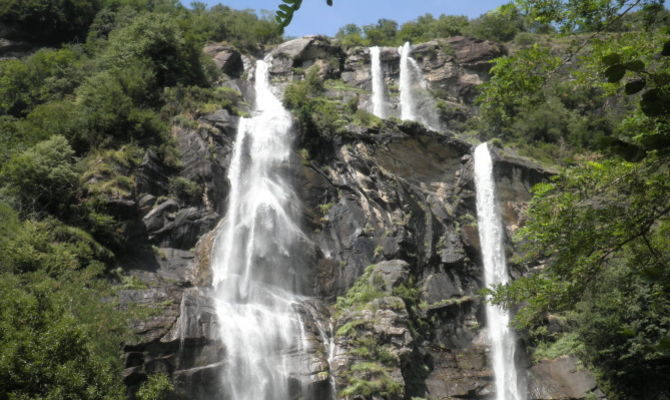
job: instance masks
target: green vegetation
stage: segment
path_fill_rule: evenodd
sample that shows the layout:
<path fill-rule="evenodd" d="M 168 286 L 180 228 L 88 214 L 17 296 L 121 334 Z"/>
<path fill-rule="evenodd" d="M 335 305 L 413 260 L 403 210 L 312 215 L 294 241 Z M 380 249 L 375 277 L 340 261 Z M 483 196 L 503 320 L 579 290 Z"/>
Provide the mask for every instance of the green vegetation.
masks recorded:
<path fill-rule="evenodd" d="M 551 23 L 578 43 L 560 51 L 535 43 L 495 62 L 492 79 L 482 87 L 480 125 L 484 137 L 498 137 L 512 145 L 546 153 L 552 147 L 554 162 L 565 167 L 550 182 L 536 185 L 525 223 L 515 237 L 528 265 L 544 264 L 543 272 L 527 276 L 494 291 L 494 302 L 520 306 L 514 322 L 517 328 L 527 330 L 535 347 L 536 360 L 573 353 L 598 374 L 601 386 L 611 399 L 667 398 L 668 387 L 663 382 L 670 370 L 670 277 L 668 273 L 670 210 L 670 108 L 670 36 L 667 11 L 654 2 L 638 2 L 641 8 L 633 12 L 627 4 L 612 2 L 587 2 L 589 12 L 572 2 L 553 2 L 554 7 L 543 8 L 533 1 L 518 1 L 525 14 L 542 23 Z M 549 317 L 562 320 L 561 332 L 549 331 Z M 571 62 L 565 63 L 565 53 L 569 54 Z"/>
<path fill-rule="evenodd" d="M 122 340 L 129 337 L 124 316 L 116 310 L 114 301 L 101 302 L 102 297 L 114 295 L 113 288 L 106 280 L 100 279 L 104 272 L 103 260 L 109 260 L 112 254 L 81 229 L 65 225 L 53 218 L 21 221 L 16 213 L 5 204 L 0 203 L 0 212 L 7 223 L 3 229 L 0 245 L 0 338 L 4 344 L 0 352 L 0 395 L 4 398 L 30 398 L 123 399 L 123 389 L 119 379 L 120 363 L 117 351 Z"/>
<path fill-rule="evenodd" d="M 401 25 L 392 20 L 380 19 L 377 23 L 360 27 L 354 24 L 347 24 L 339 30 L 336 36 L 344 46 L 397 46 L 407 41 L 414 43 L 419 43 L 435 39 L 461 35 L 503 42 L 511 41 L 520 33 L 546 33 L 554 31 L 550 24 L 540 24 L 527 17 L 514 4 L 507 4 L 471 20 L 464 16 L 441 15 L 437 18 L 430 14 L 425 15 Z"/>
<path fill-rule="evenodd" d="M 395 397 L 402 396 L 404 391 L 403 385 L 394 380 L 390 375 L 389 369 L 376 363 L 370 362 L 362 362 L 352 365 L 351 372 L 363 377 L 353 376 L 348 381 L 348 386 L 343 389 L 339 394 L 341 396 L 352 396 L 356 395 L 363 396 L 370 396 Z"/>
<path fill-rule="evenodd" d="M 138 400 L 167 400 L 174 389 L 173 385 L 169 380 L 167 375 L 162 373 L 150 375 L 148 381 L 143 383 L 137 393 Z"/>
<path fill-rule="evenodd" d="M 342 131 L 346 123 L 341 103 L 323 97 L 325 90 L 324 82 L 319 75 L 319 66 L 314 66 L 307 71 L 303 80 L 295 82 L 286 88 L 283 101 L 287 108 L 291 110 L 297 116 L 302 129 L 306 132 L 320 132 L 326 134 L 334 134 Z"/>
<path fill-rule="evenodd" d="M 385 339 L 375 335 L 372 330 L 375 321 L 363 318 L 356 313 L 362 310 L 375 308 L 374 301 L 381 298 L 384 303 L 396 299 L 399 303 L 397 308 L 405 308 L 403 301 L 388 295 L 385 291 L 383 279 L 375 270 L 375 265 L 367 266 L 363 275 L 361 275 L 345 295 L 338 298 L 334 306 L 336 319 L 345 315 L 354 317 L 339 327 L 336 332 L 336 336 L 347 337 L 349 343 L 354 347 L 348 352 L 360 361 L 354 363 L 345 376 L 346 386 L 340 391 L 339 396 L 400 396 L 404 393 L 404 386 L 396 381 L 391 376 L 392 368 L 399 366 L 399 360 L 394 350 L 393 344 L 384 342 Z"/>
<path fill-rule="evenodd" d="M 285 89 L 283 101 L 286 107 L 296 115 L 302 131 L 309 134 L 317 132 L 321 135 L 347 135 L 346 125 L 353 124 L 377 131 L 385 121 L 364 110 L 358 108 L 358 97 L 352 97 L 350 101 L 344 102 L 326 97 L 326 89 L 343 90 L 355 92 L 361 89 L 350 88 L 341 83 L 335 83 L 331 81 L 324 81 L 319 75 L 320 71 L 318 66 L 313 66 L 306 71 L 303 80 L 294 82 Z"/>
<path fill-rule="evenodd" d="M 363 309 L 370 301 L 384 296 L 383 287 L 382 288 L 383 282 L 379 282 L 379 280 L 372 278 L 374 270 L 374 266 L 372 265 L 367 267 L 364 273 L 359 277 L 351 288 L 347 292 L 345 296 L 338 297 L 335 306 L 336 313 L 344 312 L 346 310 L 358 310 Z M 377 278 L 381 279 L 382 278 L 377 275 Z"/>
<path fill-rule="evenodd" d="M 54 0 L 1 0 L 0 5 L 0 21 L 16 24 L 27 29 L 40 25 L 41 29 L 31 32 L 40 39 L 52 44 L 74 39 L 82 39 L 96 14 L 103 7 L 103 1 L 73 0 L 58 1 Z"/>
<path fill-rule="evenodd" d="M 366 311 L 376 312 L 378 308 L 391 309 L 399 313 L 408 313 L 407 327 L 416 341 L 420 340 L 427 326 L 419 309 L 420 292 L 412 280 L 397 285 L 392 288 L 386 287 L 381 273 L 376 271 L 375 265 L 370 265 L 344 296 L 338 297 L 334 307 L 334 318 L 342 323 L 334 334 L 339 337 L 346 337 L 343 341 L 350 346 L 347 352 L 357 360 L 344 377 L 346 385 L 340 392 L 340 396 L 371 395 L 383 397 L 410 395 L 414 392 L 421 392 L 422 383 L 430 369 L 422 360 L 416 359 L 410 363 L 401 362 L 396 344 L 392 343 L 386 335 L 376 334 L 375 325 L 381 322 L 367 316 Z M 405 382 L 404 386 L 392 378 L 393 369 L 402 369 Z"/>
<path fill-rule="evenodd" d="M 202 196 L 203 190 L 199 184 L 188 179 L 183 177 L 171 177 L 169 184 L 169 190 L 172 195 L 187 202 L 197 201 L 198 197 Z"/>
<path fill-rule="evenodd" d="M 127 327 L 133 310 L 118 311 L 117 290 L 139 290 L 148 287 L 137 278 L 124 276 L 120 258 L 128 249 L 134 226 L 113 208 L 135 196 L 137 169 L 149 150 L 172 173 L 167 194 L 185 202 L 199 202 L 203 184 L 176 176 L 181 167 L 169 126 L 176 123 L 193 128 L 206 128 L 197 118 L 221 108 L 240 116 L 240 92 L 212 86 L 221 78 L 200 52 L 206 41 L 223 41 L 253 55 L 281 39 L 281 30 L 301 4 L 301 0 L 285 0 L 276 22 L 249 12 L 195 2 L 189 10 L 173 0 L 0 0 L 0 21 L 12 39 L 26 39 L 49 46 L 24 59 L 0 60 L 0 340 L 0 398 L 118 400 L 125 396 L 120 374 L 119 345 L 130 336 Z M 405 41 L 419 42 L 461 34 L 509 43 L 512 52 L 494 62 L 491 81 L 481 86 L 477 119 L 463 123 L 463 129 L 475 127 L 481 138 L 494 140 L 565 167 L 552 181 L 538 186 L 517 240 L 527 266 L 544 265 L 543 271 L 494 290 L 494 301 L 519 308 L 514 324 L 528 333 L 536 361 L 572 353 L 597 372 L 610 400 L 668 398 L 667 377 L 670 372 L 670 130 L 670 15 L 659 1 L 516 1 L 471 20 L 463 16 L 426 15 L 401 25 L 386 18 L 367 26 L 346 25 L 337 35 L 343 45 L 398 45 Z M 378 131 L 387 123 L 357 108 L 359 90 L 323 80 L 317 66 L 286 88 L 284 102 L 297 116 L 303 132 L 343 136 L 349 123 Z M 399 362 L 392 346 L 369 334 L 370 320 L 352 319 L 340 325 L 336 334 L 351 341 L 355 362 L 342 395 L 391 396 L 406 391 L 390 375 Z M 411 281 L 389 291 L 370 268 L 335 305 L 335 317 L 372 311 L 381 305 L 410 313 L 410 330 L 417 340 L 426 332 L 417 290 Z M 170 397 L 173 388 L 165 374 L 152 375 L 136 395 L 141 400 L 158 400 Z M 327 90 L 348 92 L 346 103 L 327 98 Z M 550 317 L 561 319 L 561 332 L 548 329 Z M 442 102 L 439 110 L 446 116 L 458 113 Z M 332 204 L 322 204 L 320 211 L 326 215 Z M 371 236 L 375 228 L 368 224 L 363 232 Z"/>
<path fill-rule="evenodd" d="M 32 147 L 11 157 L 1 172 L 0 178 L 6 186 L 5 194 L 13 198 L 18 210 L 25 214 L 37 214 L 45 212 L 57 212 L 68 206 L 75 192 L 77 180 L 77 175 L 74 169 L 73 157 L 74 153 L 64 136 L 54 136 L 49 139 L 38 143 Z"/>
<path fill-rule="evenodd" d="M 121 342 L 130 339 L 129 320 L 156 310 L 140 310 L 130 305 L 118 311 L 117 291 L 144 289 L 148 286 L 137 278 L 125 275 L 120 260 L 127 250 L 137 222 L 118 212 L 118 201 L 129 201 L 136 195 L 136 174 L 147 151 L 155 153 L 168 171 L 177 175 L 181 164 L 169 128 L 174 118 L 189 122 L 221 108 L 237 114 L 241 95 L 236 90 L 212 87 L 219 77 L 200 50 L 207 41 L 223 41 L 250 52 L 281 39 L 278 24 L 250 13 L 219 6 L 208 9 L 201 3 L 188 10 L 174 0 L 0 0 L 0 23 L 7 27 L 9 38 L 50 45 L 23 59 L 0 60 L 0 241 L 0 397 L 4 399 L 53 399 L 120 400 L 126 397 L 119 354 Z M 154 375 L 142 387 L 137 395 L 142 400 L 163 400 L 172 390 L 166 375 Z M 185 201 L 198 201 L 202 191 L 201 185 L 180 177 L 170 178 L 169 194 Z"/>

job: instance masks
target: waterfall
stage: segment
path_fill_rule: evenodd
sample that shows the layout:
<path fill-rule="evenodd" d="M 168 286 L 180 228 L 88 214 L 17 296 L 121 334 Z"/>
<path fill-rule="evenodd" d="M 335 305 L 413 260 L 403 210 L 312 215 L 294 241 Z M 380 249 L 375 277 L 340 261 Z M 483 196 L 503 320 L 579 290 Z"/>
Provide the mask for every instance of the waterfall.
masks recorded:
<path fill-rule="evenodd" d="M 372 100 L 373 114 L 380 118 L 386 118 L 385 92 L 384 77 L 380 57 L 380 49 L 378 46 L 370 47 L 371 65 L 372 91 Z"/>
<path fill-rule="evenodd" d="M 410 42 L 406 42 L 403 46 L 399 48 L 400 56 L 400 80 L 399 84 L 401 113 L 401 119 L 404 120 L 416 121 L 416 106 L 412 88 L 413 83 L 410 57 L 411 47 Z"/>
<path fill-rule="evenodd" d="M 255 83 L 256 105 L 251 118 L 241 118 L 239 125 L 228 175 L 230 186 L 226 217 L 220 226 L 213 250 L 212 266 L 215 303 L 225 355 L 222 399 L 241 400 L 288 400 L 305 368 L 294 355 L 304 352 L 304 331 L 301 319 L 296 309 L 302 284 L 300 249 L 306 239 L 297 223 L 299 210 L 297 197 L 285 177 L 291 165 L 293 139 L 290 114 L 272 92 L 268 76 L 268 66 L 263 60 L 256 63 Z"/>
<path fill-rule="evenodd" d="M 400 56 L 400 72 L 399 85 L 400 97 L 401 119 L 409 121 L 415 121 L 419 122 L 433 130 L 440 131 L 440 123 L 435 102 L 432 96 L 428 91 L 428 86 L 423 76 L 422 70 L 414 59 L 410 55 L 412 49 L 410 43 L 406 42 L 403 46 L 398 49 Z"/>
<path fill-rule="evenodd" d="M 476 197 L 479 236 L 485 273 L 485 283 L 488 288 L 509 282 L 505 255 L 503 227 L 499 207 L 497 202 L 492 159 L 487 144 L 483 143 L 476 147 L 474 154 Z M 496 389 L 496 400 L 526 400 L 526 391 L 523 377 L 517 371 L 515 362 L 516 338 L 513 330 L 509 327 L 510 317 L 509 312 L 498 306 L 486 303 L 486 312 L 489 338 L 491 345 L 492 360 Z"/>

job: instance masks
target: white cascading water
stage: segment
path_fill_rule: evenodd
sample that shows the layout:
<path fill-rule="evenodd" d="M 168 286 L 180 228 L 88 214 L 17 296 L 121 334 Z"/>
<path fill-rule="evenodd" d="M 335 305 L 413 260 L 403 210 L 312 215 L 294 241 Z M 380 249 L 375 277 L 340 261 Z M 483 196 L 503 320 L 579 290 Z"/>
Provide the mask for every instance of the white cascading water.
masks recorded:
<path fill-rule="evenodd" d="M 400 54 L 400 77 L 399 88 L 400 94 L 401 116 L 402 120 L 417 121 L 416 110 L 416 103 L 413 94 L 413 89 L 412 68 L 411 64 L 413 60 L 410 58 L 411 46 L 407 41 L 399 50 Z"/>
<path fill-rule="evenodd" d="M 291 164 L 293 138 L 291 126 L 291 116 L 271 90 L 268 75 L 268 66 L 263 60 L 256 63 L 255 83 L 256 105 L 252 117 L 240 119 L 229 172 L 230 190 L 225 221 L 221 224 L 213 251 L 212 267 L 216 309 L 220 327 L 220 336 L 225 347 L 225 361 L 222 399 L 239 400 L 289 400 L 291 390 L 304 366 L 292 356 L 303 351 L 304 333 L 300 316 L 295 309 L 301 288 L 300 249 L 305 239 L 297 223 L 299 211 L 298 200 L 285 176 Z"/>
<path fill-rule="evenodd" d="M 485 274 L 485 283 L 488 288 L 509 282 L 504 246 L 504 234 L 501 216 L 497 201 L 492 159 L 487 144 L 483 143 L 476 147 L 474 154 L 476 197 L 478 228 Z M 492 361 L 496 387 L 496 400 L 526 400 L 526 391 L 523 377 L 518 373 L 515 362 L 516 340 L 514 332 L 509 326 L 510 318 L 509 312 L 498 306 L 486 303 L 486 312 L 489 338 L 491 345 Z"/>
<path fill-rule="evenodd" d="M 378 46 L 370 47 L 371 65 L 372 91 L 372 106 L 374 115 L 380 118 L 386 118 L 385 90 L 383 70 L 381 64 L 380 49 Z"/>
<path fill-rule="evenodd" d="M 433 98 L 428 91 L 428 86 L 423 76 L 422 70 L 415 60 L 410 55 L 412 48 L 410 43 L 406 42 L 403 46 L 398 49 L 400 56 L 400 74 L 399 83 L 400 99 L 401 119 L 407 121 L 416 121 L 435 131 L 440 131 L 440 123 L 435 102 Z"/>

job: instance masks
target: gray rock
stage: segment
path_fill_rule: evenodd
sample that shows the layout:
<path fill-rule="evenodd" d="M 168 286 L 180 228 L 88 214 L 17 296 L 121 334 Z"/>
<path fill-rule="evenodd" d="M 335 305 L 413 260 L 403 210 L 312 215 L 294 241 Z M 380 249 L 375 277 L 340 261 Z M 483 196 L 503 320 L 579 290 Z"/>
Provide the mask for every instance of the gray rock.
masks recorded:
<path fill-rule="evenodd" d="M 270 52 L 271 62 L 270 73 L 277 75 L 286 75 L 292 73 L 292 68 L 307 68 L 317 63 L 317 61 L 326 61 L 321 66 L 322 72 L 324 67 L 328 67 L 329 71 L 324 71 L 328 77 L 338 78 L 340 73 L 340 65 L 343 57 L 343 53 L 340 47 L 331 43 L 330 39 L 324 36 L 306 36 L 282 43 Z M 334 63 L 334 68 L 330 68 Z"/>
<path fill-rule="evenodd" d="M 142 219 L 146 229 L 149 232 L 156 232 L 162 229 L 168 221 L 174 218 L 173 213 L 179 208 L 179 204 L 173 199 L 167 199 L 160 203 L 148 212 Z"/>
<path fill-rule="evenodd" d="M 178 399 L 186 398 L 190 400 L 207 400 L 217 398 L 221 394 L 223 389 L 221 379 L 225 365 L 221 363 L 209 364 L 189 369 L 174 371 L 173 376 L 174 385 L 176 388 L 176 395 Z"/>
<path fill-rule="evenodd" d="M 376 280 L 381 278 L 383 282 L 383 290 L 388 293 L 390 293 L 394 287 L 406 283 L 409 276 L 409 264 L 402 260 L 393 260 L 391 261 L 386 261 L 376 264 L 370 278 L 370 284 L 374 285 Z"/>
<path fill-rule="evenodd" d="M 437 272 L 428 275 L 423 282 L 422 287 L 423 298 L 430 304 L 437 303 L 447 299 L 464 296 L 464 292 L 461 286 L 460 280 L 457 274 L 445 272 Z"/>
<path fill-rule="evenodd" d="M 157 196 L 163 195 L 167 193 L 168 185 L 168 176 L 170 173 L 169 169 L 165 166 L 160 158 L 154 151 L 150 149 L 145 154 L 138 170 L 136 180 L 137 193 L 150 194 Z"/>
<path fill-rule="evenodd" d="M 431 357 L 435 362 L 433 369 L 426 380 L 426 397 L 433 398 L 448 399 L 452 398 L 475 399 L 487 398 L 492 390 L 492 371 L 488 368 L 487 353 L 484 348 L 475 347 L 470 349 L 439 351 L 435 350 L 430 353 Z"/>
<path fill-rule="evenodd" d="M 544 360 L 530 368 L 528 373 L 529 395 L 529 399 L 535 400 L 584 399 L 592 392 L 597 392 L 597 384 L 592 374 L 582 367 L 578 366 L 577 361 L 574 357 L 568 356 L 564 356 L 553 360 Z M 598 398 L 604 398 L 600 392 Z"/>
<path fill-rule="evenodd" d="M 200 123 L 210 125 L 214 129 L 188 129 L 180 128 L 175 131 L 177 145 L 181 158 L 182 166 L 180 175 L 203 186 L 203 191 L 201 199 L 204 207 L 209 211 L 223 212 L 227 195 L 229 189 L 226 172 L 232 152 L 232 147 L 237 127 L 238 117 L 230 115 L 227 110 L 218 110 L 217 112 L 204 116 L 200 119 Z"/>
<path fill-rule="evenodd" d="M 232 77 L 239 77 L 244 71 L 244 64 L 241 55 L 241 53 L 231 46 L 223 44 L 209 44 L 204 47 L 203 52 L 212 58 L 218 69 L 224 73 Z"/>

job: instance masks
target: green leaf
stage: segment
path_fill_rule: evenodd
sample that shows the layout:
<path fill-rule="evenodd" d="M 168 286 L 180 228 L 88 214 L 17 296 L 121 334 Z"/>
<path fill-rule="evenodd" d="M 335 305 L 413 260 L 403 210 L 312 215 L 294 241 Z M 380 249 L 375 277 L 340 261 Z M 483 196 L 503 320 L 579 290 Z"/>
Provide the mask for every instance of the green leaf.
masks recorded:
<path fill-rule="evenodd" d="M 670 112 L 670 93 L 657 88 L 656 89 L 652 89 L 646 92 L 642 95 L 641 108 L 644 114 L 650 117 L 655 117 L 662 116 Z"/>
<path fill-rule="evenodd" d="M 604 64 L 610 66 L 621 63 L 621 55 L 617 53 L 610 53 L 602 58 L 603 65 Z"/>
<path fill-rule="evenodd" d="M 629 95 L 635 94 L 642 90 L 646 85 L 646 81 L 643 79 L 639 79 L 632 81 L 628 82 L 625 86 L 625 92 L 628 96 Z"/>
<path fill-rule="evenodd" d="M 664 43 L 663 49 L 661 53 L 662 56 L 670 56 L 670 41 L 668 41 Z"/>
<path fill-rule="evenodd" d="M 657 345 L 657 350 L 663 353 L 663 354 L 670 355 L 670 336 L 665 336 L 665 337 L 661 339 Z"/>
<path fill-rule="evenodd" d="M 670 84 L 670 74 L 668 73 L 658 73 L 660 74 L 655 74 L 653 75 L 653 79 L 656 84 L 660 86 L 662 86 Z"/>
<path fill-rule="evenodd" d="M 615 64 L 607 68 L 605 72 L 605 76 L 607 77 L 608 82 L 613 83 L 620 81 L 623 77 L 625 75 L 626 69 L 623 65 L 619 64 Z"/>
<path fill-rule="evenodd" d="M 644 71 L 645 67 L 645 63 L 640 60 L 634 60 L 623 65 L 628 70 L 630 70 L 636 72 L 640 72 Z"/>
<path fill-rule="evenodd" d="M 293 11 L 293 9 L 289 6 L 285 4 L 281 4 L 277 7 L 287 13 L 289 13 Z"/>

